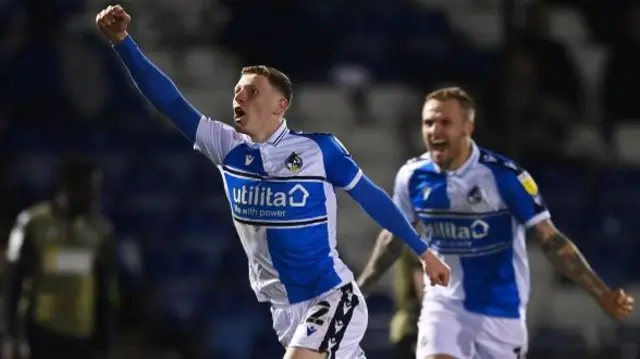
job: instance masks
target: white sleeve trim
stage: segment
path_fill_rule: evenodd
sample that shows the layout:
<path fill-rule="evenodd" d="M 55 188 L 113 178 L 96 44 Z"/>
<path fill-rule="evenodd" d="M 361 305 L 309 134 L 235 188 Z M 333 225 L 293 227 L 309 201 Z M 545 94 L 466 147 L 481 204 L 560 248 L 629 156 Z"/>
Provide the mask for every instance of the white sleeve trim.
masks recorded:
<path fill-rule="evenodd" d="M 547 219 L 551 218 L 550 212 L 546 210 L 536 215 L 530 219 L 524 224 L 527 229 L 532 227 L 538 224 Z"/>
<path fill-rule="evenodd" d="M 18 215 L 16 222 L 10 233 L 6 254 L 7 261 L 11 263 L 15 262 L 19 259 L 22 248 L 24 243 L 26 226 L 29 221 L 31 217 L 30 213 L 28 211 L 24 211 Z"/>
<path fill-rule="evenodd" d="M 357 173 L 354 177 L 353 180 L 346 186 L 341 188 L 344 189 L 342 190 L 348 191 L 354 188 L 361 179 L 362 179 L 363 175 L 363 172 L 360 168 Z"/>
<path fill-rule="evenodd" d="M 198 143 L 199 132 L 202 131 L 203 123 L 209 119 L 206 116 L 202 115 L 199 121 L 196 131 L 195 139 L 193 144 L 193 148 L 194 150 L 199 152 L 203 152 L 202 148 Z"/>

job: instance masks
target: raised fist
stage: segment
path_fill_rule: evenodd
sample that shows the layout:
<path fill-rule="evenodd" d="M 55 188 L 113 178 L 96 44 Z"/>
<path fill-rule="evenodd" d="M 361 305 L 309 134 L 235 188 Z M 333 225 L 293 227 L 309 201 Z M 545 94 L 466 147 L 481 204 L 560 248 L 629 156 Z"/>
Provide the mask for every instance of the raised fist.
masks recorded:
<path fill-rule="evenodd" d="M 616 289 L 605 293 L 598 298 L 598 302 L 604 311 L 613 318 L 619 320 L 627 318 L 633 310 L 635 300 L 631 296 L 626 294 L 624 290 L 620 289 Z"/>
<path fill-rule="evenodd" d="M 106 37 L 114 44 L 123 41 L 128 36 L 127 29 L 132 17 L 119 5 L 115 5 L 113 6 L 109 6 L 96 15 L 96 23 Z"/>

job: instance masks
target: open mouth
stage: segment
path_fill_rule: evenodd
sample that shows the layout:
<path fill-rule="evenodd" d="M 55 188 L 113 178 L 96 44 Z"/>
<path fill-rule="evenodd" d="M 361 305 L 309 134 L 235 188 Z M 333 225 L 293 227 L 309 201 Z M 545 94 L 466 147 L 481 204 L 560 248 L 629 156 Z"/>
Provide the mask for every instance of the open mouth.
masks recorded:
<path fill-rule="evenodd" d="M 239 122 L 245 114 L 245 112 L 242 108 L 238 107 L 234 107 L 234 120 L 237 122 Z"/>
<path fill-rule="evenodd" d="M 445 150 L 448 146 L 448 144 L 446 140 L 432 140 L 429 147 L 430 147 L 431 150 L 441 151 Z"/>

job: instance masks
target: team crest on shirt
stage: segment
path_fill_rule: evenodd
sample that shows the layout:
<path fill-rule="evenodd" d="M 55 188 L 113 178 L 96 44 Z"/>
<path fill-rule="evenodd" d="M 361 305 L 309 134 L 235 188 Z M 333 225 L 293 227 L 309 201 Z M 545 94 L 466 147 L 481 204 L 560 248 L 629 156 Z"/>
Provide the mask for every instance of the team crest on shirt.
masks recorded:
<path fill-rule="evenodd" d="M 475 186 L 468 192 L 467 196 L 467 200 L 469 204 L 474 205 L 479 204 L 483 199 L 482 193 L 479 187 Z"/>
<path fill-rule="evenodd" d="M 539 190 L 537 185 L 536 183 L 529 173 L 525 171 L 518 176 L 518 178 L 527 193 L 534 197 L 538 195 Z"/>
<path fill-rule="evenodd" d="M 285 163 L 285 167 L 290 171 L 294 173 L 298 172 L 302 169 L 303 165 L 303 161 L 301 157 L 297 153 L 293 152 L 286 158 Z"/>

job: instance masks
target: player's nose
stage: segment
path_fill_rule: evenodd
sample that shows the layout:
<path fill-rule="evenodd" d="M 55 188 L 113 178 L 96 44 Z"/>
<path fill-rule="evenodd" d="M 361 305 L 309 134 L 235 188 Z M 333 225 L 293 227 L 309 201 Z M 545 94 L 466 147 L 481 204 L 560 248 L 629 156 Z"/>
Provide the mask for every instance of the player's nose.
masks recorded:
<path fill-rule="evenodd" d="M 433 138 L 434 137 L 440 137 L 444 135 L 444 128 L 443 126 L 436 123 L 436 124 L 430 127 L 430 131 L 429 131 Z"/>
<path fill-rule="evenodd" d="M 234 94 L 234 103 L 236 103 L 240 105 L 242 105 L 243 102 L 246 101 L 246 91 L 242 90 L 241 90 Z"/>

